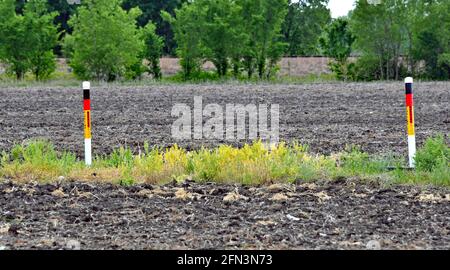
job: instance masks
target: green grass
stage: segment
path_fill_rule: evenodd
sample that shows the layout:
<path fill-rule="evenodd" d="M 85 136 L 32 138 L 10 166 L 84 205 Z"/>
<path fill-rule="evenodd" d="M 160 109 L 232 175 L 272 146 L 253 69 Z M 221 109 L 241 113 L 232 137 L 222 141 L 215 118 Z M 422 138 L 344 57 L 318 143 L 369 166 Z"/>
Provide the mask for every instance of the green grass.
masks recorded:
<path fill-rule="evenodd" d="M 356 178 L 364 181 L 381 180 L 386 183 L 403 184 L 429 184 L 441 186 L 450 186 L 450 150 L 443 137 L 439 136 L 428 139 L 422 148 L 418 150 L 416 159 L 417 169 L 411 172 L 401 169 L 404 165 L 404 160 L 391 156 L 370 155 L 361 151 L 356 147 L 351 147 L 341 153 L 326 156 L 310 154 L 307 146 L 295 143 L 288 145 L 281 143 L 275 147 L 268 147 L 260 141 L 240 148 L 223 145 L 213 149 L 201 149 L 194 151 L 187 151 L 175 145 L 169 149 L 151 148 L 145 143 L 144 150 L 137 154 L 122 146 L 109 155 L 95 157 L 91 167 L 86 167 L 83 162 L 70 153 L 58 153 L 49 142 L 40 140 L 14 146 L 8 153 L 2 152 L 0 160 L 0 179 L 8 179 L 18 182 L 51 182 L 63 178 L 70 180 L 104 182 L 110 182 L 125 185 L 140 183 L 160 184 L 175 180 L 180 181 L 191 179 L 199 182 L 240 183 L 248 185 L 255 185 L 279 182 L 284 183 L 303 182 L 344 178 Z M 393 166 L 397 168 L 393 172 L 387 169 Z"/>
<path fill-rule="evenodd" d="M 444 136 L 438 134 L 438 136 L 430 138 L 425 142 L 424 146 L 417 151 L 415 160 L 416 166 L 416 171 L 412 172 L 404 171 L 399 169 L 395 171 L 396 180 L 401 183 L 424 184 L 429 184 L 444 186 L 450 186 L 450 148 L 446 143 Z"/>
<path fill-rule="evenodd" d="M 107 82 L 92 82 L 93 86 L 106 84 L 124 86 L 166 85 L 175 84 L 202 84 L 206 83 L 211 84 L 280 84 L 278 83 L 291 84 L 322 83 L 327 82 L 338 82 L 333 74 L 329 74 L 297 76 L 279 76 L 268 79 L 260 79 L 256 77 L 249 79 L 245 76 L 240 76 L 239 78 L 235 78 L 231 75 L 221 78 L 219 78 L 215 72 L 209 71 L 203 71 L 191 79 L 185 81 L 181 73 L 169 76 L 165 76 L 160 80 L 155 80 L 151 78 L 144 78 L 140 80 L 128 80 L 105 83 Z M 6 74 L 0 74 L 0 87 L 33 87 L 37 86 L 54 87 L 75 87 L 81 85 L 81 80 L 75 77 L 74 73 L 55 71 L 48 79 L 40 81 L 36 81 L 31 73 L 27 73 L 23 80 L 17 80 L 14 76 Z"/>
<path fill-rule="evenodd" d="M 57 87 L 67 87 L 78 86 L 81 84 L 81 80 L 78 80 L 72 73 L 68 73 L 56 71 L 49 78 L 41 81 L 36 81 L 33 75 L 28 72 L 23 80 L 18 80 L 13 76 L 6 74 L 0 74 L 0 87 L 33 87 L 37 86 L 50 87 L 54 86 Z"/>

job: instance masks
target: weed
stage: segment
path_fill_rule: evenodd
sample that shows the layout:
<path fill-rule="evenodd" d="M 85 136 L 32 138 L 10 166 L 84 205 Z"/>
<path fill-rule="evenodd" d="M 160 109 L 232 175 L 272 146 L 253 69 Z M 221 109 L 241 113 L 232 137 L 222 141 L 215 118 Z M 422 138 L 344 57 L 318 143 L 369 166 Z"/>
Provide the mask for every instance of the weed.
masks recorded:
<path fill-rule="evenodd" d="M 0 156 L 0 178 L 22 181 L 52 181 L 63 175 L 68 179 L 84 181 L 104 181 L 127 185 L 138 183 L 166 183 L 173 180 L 180 182 L 188 178 L 203 182 L 210 181 L 223 183 L 260 184 L 279 182 L 290 183 L 300 181 L 330 180 L 351 177 L 367 180 L 383 179 L 386 183 L 419 184 L 450 185 L 449 147 L 445 143 L 444 137 L 429 138 L 422 148 L 418 150 L 416 159 L 417 171 L 405 171 L 399 158 L 392 155 L 384 156 L 370 155 L 355 147 L 350 147 L 344 152 L 327 156 L 309 154 L 307 146 L 296 143 L 289 145 L 282 143 L 270 147 L 259 141 L 238 148 L 222 145 L 214 149 L 201 149 L 189 152 L 175 145 L 167 149 L 151 148 L 145 143 L 143 151 L 136 155 L 128 147 L 121 147 L 115 150 L 109 155 L 95 157 L 92 166 L 87 167 L 71 153 L 58 153 L 50 142 L 39 140 L 14 146 L 9 152 L 2 152 Z M 388 172 L 387 167 L 396 167 L 394 171 Z"/>
<path fill-rule="evenodd" d="M 415 157 L 415 161 L 416 167 L 418 171 L 424 171 L 429 172 L 433 171 L 436 167 L 448 167 L 450 162 L 450 147 L 446 143 L 444 138 L 442 135 L 440 136 L 428 138 L 425 142 L 423 147 L 418 150 Z"/>

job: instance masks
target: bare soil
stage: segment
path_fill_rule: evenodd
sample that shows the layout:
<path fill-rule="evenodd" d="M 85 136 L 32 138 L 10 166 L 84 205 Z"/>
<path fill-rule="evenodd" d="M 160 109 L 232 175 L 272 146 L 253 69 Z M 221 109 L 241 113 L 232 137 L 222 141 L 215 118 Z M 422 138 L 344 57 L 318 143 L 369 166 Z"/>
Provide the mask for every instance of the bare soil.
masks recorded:
<path fill-rule="evenodd" d="M 7 182 L 0 183 L 0 249 L 254 249 L 450 249 L 450 191 L 446 188 L 402 186 L 390 187 L 341 179 L 340 181 L 288 186 L 252 187 L 213 184 L 173 183 L 160 187 L 145 185 L 129 187 L 97 183 L 64 182 L 52 184 L 33 184 L 19 185 Z M 107 154 L 115 147 L 126 144 L 137 151 L 147 140 L 151 145 L 168 146 L 177 143 L 189 149 L 204 146 L 217 146 L 225 141 L 197 140 L 178 142 L 172 139 L 170 129 L 175 118 L 170 116 L 172 106 L 177 103 L 186 103 L 193 107 L 194 96 L 203 96 L 203 104 L 280 104 L 280 139 L 284 141 L 296 140 L 310 145 L 311 151 L 326 154 L 343 150 L 349 144 L 361 145 L 362 149 L 371 153 L 390 153 L 406 156 L 404 90 L 401 82 L 363 84 L 355 83 L 292 85 L 168 85 L 137 87 L 111 86 L 94 86 L 92 90 L 93 144 L 95 154 Z M 83 145 L 82 90 L 75 88 L 1 88 L 0 93 L 0 150 L 9 150 L 13 144 L 36 138 L 46 138 L 53 142 L 59 150 L 73 151 L 82 156 Z M 425 138 L 436 133 L 450 134 L 450 83 L 415 83 L 417 142 L 421 145 Z M 246 141 L 234 143 L 239 146 Z"/>
<path fill-rule="evenodd" d="M 320 184 L 259 187 L 249 187 L 185 182 L 181 184 L 172 183 L 161 187 L 146 185 L 141 186 L 125 187 L 104 184 L 68 183 L 49 185 L 18 185 L 6 183 L 0 185 L 0 248 L 5 249 L 250 249 L 450 249 L 450 189 L 407 187 L 381 187 L 375 184 L 362 184 L 343 180 Z M 230 198 L 229 193 L 234 194 L 229 201 L 223 201 L 226 197 Z"/>
<path fill-rule="evenodd" d="M 280 104 L 280 140 L 289 142 L 295 140 L 309 145 L 312 152 L 327 154 L 333 152 L 341 151 L 348 145 L 352 144 L 361 146 L 362 150 L 372 153 L 392 153 L 405 156 L 407 149 L 406 130 L 406 117 L 403 85 L 400 81 L 389 83 L 351 83 L 288 85 L 247 85 L 239 84 L 217 85 L 168 85 L 137 87 L 111 86 L 94 86 L 91 92 L 92 106 L 93 144 L 94 154 L 104 154 L 121 145 L 128 145 L 136 151 L 147 141 L 152 145 L 165 147 L 177 143 L 189 149 L 204 146 L 212 147 L 227 142 L 219 140 L 194 140 L 178 142 L 171 137 L 171 126 L 177 117 L 171 117 L 172 107 L 177 103 L 186 103 L 193 109 L 194 96 L 203 96 L 203 104 L 216 103 L 225 108 L 225 104 Z M 20 143 L 27 139 L 46 138 L 53 142 L 59 150 L 71 150 L 81 156 L 83 149 L 83 135 L 82 90 L 75 88 L 36 88 L 0 88 L 0 151 L 10 149 L 14 143 Z M 450 83 L 419 83 L 415 83 L 415 108 L 418 144 L 422 144 L 425 138 L 437 133 L 450 134 Z M 242 145 L 245 141 L 233 143 L 238 146 Z"/>

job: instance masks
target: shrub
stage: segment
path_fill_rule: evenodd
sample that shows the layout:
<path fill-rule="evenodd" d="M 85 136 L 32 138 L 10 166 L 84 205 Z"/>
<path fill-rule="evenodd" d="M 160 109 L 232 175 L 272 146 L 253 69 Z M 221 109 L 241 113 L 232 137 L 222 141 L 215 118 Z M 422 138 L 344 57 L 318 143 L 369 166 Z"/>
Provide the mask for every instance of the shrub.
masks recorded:
<path fill-rule="evenodd" d="M 379 66 L 380 66 L 379 60 L 375 57 L 369 56 L 363 56 L 359 58 L 355 64 L 353 78 L 358 81 L 371 81 L 381 79 L 381 75 Z"/>
<path fill-rule="evenodd" d="M 444 53 L 440 55 L 439 54 L 438 61 L 438 65 L 447 76 L 448 79 L 450 79 L 450 53 Z"/>

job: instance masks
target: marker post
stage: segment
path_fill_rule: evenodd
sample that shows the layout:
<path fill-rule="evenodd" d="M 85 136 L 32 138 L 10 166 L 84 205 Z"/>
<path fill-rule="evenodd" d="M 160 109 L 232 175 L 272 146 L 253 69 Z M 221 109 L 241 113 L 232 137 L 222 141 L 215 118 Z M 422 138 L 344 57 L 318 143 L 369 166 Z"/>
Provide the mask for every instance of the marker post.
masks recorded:
<path fill-rule="evenodd" d="M 90 82 L 85 81 L 82 85 L 83 87 L 83 98 L 84 120 L 84 128 L 85 150 L 85 162 L 86 166 L 91 166 L 92 162 L 91 137 L 91 118 L 90 97 Z"/>
<path fill-rule="evenodd" d="M 414 112 L 413 89 L 413 78 L 408 76 L 405 80 L 406 99 L 407 121 L 408 146 L 409 162 L 409 168 L 415 168 L 415 161 L 414 161 L 416 153 L 416 142 L 415 133 Z"/>

